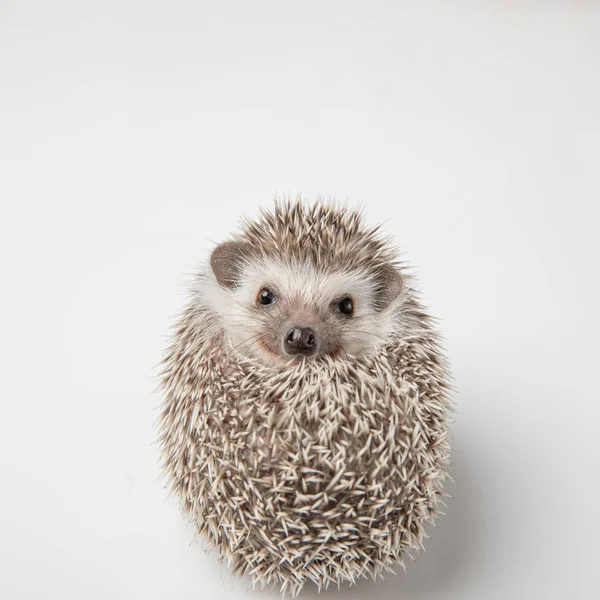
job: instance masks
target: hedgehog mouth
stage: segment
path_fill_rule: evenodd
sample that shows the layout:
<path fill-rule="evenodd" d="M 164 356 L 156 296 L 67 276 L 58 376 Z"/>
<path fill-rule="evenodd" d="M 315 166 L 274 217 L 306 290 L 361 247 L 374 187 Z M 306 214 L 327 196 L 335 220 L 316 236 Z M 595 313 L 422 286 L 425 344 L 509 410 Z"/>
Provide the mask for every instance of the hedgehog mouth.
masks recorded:
<path fill-rule="evenodd" d="M 314 361 L 325 360 L 329 358 L 334 360 L 340 358 L 345 352 L 342 346 L 338 346 L 327 352 L 321 352 L 317 349 L 309 352 L 299 352 L 294 354 L 290 354 L 274 350 L 264 339 L 259 339 L 257 345 L 272 361 L 280 364 L 293 363 L 300 363 L 305 360 Z"/>
<path fill-rule="evenodd" d="M 305 358 L 316 357 L 320 354 L 318 350 L 313 348 L 308 349 L 298 349 L 292 353 L 288 352 L 284 352 L 284 355 L 290 358 Z"/>

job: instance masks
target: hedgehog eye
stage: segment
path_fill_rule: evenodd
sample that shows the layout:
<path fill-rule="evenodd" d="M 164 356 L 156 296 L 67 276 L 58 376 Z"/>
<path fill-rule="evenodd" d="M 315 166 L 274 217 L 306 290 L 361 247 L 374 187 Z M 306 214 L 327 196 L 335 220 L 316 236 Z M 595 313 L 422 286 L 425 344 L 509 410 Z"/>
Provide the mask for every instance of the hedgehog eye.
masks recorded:
<path fill-rule="evenodd" d="M 354 311 L 354 307 L 353 300 L 349 297 L 345 297 L 336 304 L 336 310 L 342 314 L 347 316 L 351 316 Z"/>
<path fill-rule="evenodd" d="M 275 303 L 275 297 L 273 293 L 267 288 L 263 288 L 258 295 L 258 302 L 262 305 L 269 305 Z"/>

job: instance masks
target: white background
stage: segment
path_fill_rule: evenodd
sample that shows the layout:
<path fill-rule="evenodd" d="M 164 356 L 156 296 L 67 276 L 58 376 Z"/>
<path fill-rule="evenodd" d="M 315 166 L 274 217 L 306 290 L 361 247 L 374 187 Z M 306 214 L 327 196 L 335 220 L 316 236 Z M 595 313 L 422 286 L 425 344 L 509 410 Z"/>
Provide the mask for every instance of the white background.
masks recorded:
<path fill-rule="evenodd" d="M 159 483 L 153 430 L 160 398 L 154 394 L 153 368 L 160 358 L 170 318 L 183 301 L 181 283 L 212 246 L 276 192 L 315 198 L 318 193 L 365 204 L 371 222 L 385 221 L 418 271 L 428 306 L 441 320 L 458 386 L 453 500 L 427 548 L 405 575 L 327 593 L 326 597 L 424 599 L 597 598 L 600 472 L 598 349 L 600 174 L 600 8 L 592 1 L 475 3 L 418 3 L 418 10 L 403 2 L 166 2 L 131 1 L 55 2 L 0 2 L 0 402 L 0 598 L 5 599 L 177 599 L 278 597 L 249 590 L 249 579 L 231 578 L 212 553 L 206 554 Z M 313 599 L 317 590 L 309 585 L 303 597 Z"/>

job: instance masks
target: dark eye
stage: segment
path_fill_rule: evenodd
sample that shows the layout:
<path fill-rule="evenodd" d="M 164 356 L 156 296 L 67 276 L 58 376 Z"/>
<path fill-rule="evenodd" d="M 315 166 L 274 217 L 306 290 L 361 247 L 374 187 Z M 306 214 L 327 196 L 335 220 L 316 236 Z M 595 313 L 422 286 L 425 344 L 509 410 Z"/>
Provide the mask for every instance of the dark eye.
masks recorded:
<path fill-rule="evenodd" d="M 269 305 L 275 303 L 275 297 L 273 293 L 265 288 L 260 291 L 258 296 L 258 300 L 261 305 Z"/>
<path fill-rule="evenodd" d="M 352 315 L 354 311 L 354 307 L 352 299 L 347 297 L 339 301 L 336 307 L 336 310 L 341 313 L 348 316 Z"/>

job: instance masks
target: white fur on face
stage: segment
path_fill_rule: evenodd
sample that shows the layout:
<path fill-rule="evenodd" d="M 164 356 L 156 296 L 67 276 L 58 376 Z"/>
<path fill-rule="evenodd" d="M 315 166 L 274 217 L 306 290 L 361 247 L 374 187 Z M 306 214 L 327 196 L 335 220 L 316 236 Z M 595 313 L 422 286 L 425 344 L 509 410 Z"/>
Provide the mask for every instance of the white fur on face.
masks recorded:
<path fill-rule="evenodd" d="M 269 307 L 257 305 L 257 296 L 264 287 L 275 293 L 277 303 L 285 307 L 288 325 L 296 325 L 294 319 L 299 315 L 313 323 L 319 328 L 319 319 L 329 315 L 328 326 L 324 326 L 318 335 L 334 335 L 339 340 L 341 351 L 356 358 L 374 350 L 391 340 L 399 326 L 397 315 L 403 300 L 403 294 L 383 310 L 376 310 L 376 283 L 372 274 L 355 270 L 325 273 L 308 264 L 295 263 L 273 260 L 246 263 L 237 287 L 232 290 L 219 285 L 211 272 L 202 295 L 210 310 L 219 317 L 226 335 L 237 350 L 247 356 L 263 359 L 267 362 L 273 362 L 276 358 L 270 353 L 266 352 L 259 339 L 269 327 Z M 332 315 L 336 302 L 347 296 L 352 298 L 354 305 L 354 315 L 347 318 Z M 279 322 L 273 321 L 272 328 L 280 327 Z M 273 336 L 283 333 L 272 331 Z"/>

